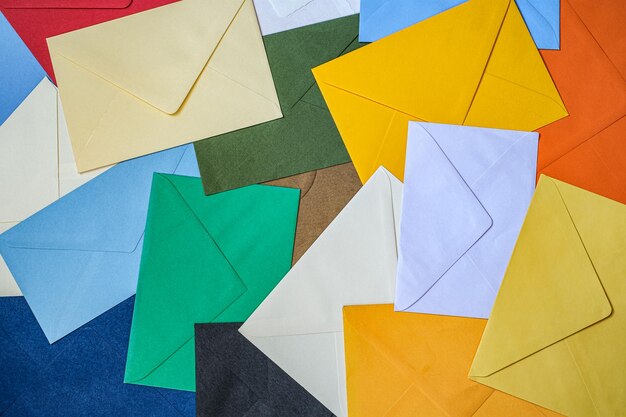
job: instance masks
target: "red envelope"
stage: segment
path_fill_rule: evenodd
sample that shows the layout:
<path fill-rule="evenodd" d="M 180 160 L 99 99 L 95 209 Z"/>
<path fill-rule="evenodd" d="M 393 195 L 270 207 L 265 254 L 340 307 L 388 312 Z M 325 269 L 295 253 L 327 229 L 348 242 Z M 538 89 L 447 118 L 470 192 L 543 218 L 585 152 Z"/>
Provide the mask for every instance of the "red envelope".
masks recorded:
<path fill-rule="evenodd" d="M 540 129 L 538 172 L 542 173 L 626 204 L 626 102 L 626 31 L 623 26 L 626 19 L 626 0 L 561 0 L 561 50 L 549 51 L 544 49 L 541 53 L 568 111 L 569 116 Z"/>
<path fill-rule="evenodd" d="M 46 38 L 86 27 L 178 1 L 179 0 L 0 0 L 0 10 L 15 29 L 53 81 L 55 81 L 52 65 L 47 45 Z"/>

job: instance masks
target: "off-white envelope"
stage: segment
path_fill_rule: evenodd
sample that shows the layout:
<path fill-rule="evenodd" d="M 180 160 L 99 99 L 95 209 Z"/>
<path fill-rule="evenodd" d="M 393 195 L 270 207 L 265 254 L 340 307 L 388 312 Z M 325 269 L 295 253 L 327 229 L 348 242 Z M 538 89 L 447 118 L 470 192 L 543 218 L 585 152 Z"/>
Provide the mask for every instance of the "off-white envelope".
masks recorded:
<path fill-rule="evenodd" d="M 185 0 L 51 38 L 48 42 L 78 169 L 81 172 L 276 119 L 282 116 L 259 28 L 252 0 Z"/>
<path fill-rule="evenodd" d="M 355 196 L 240 329 L 241 333 L 338 417 L 347 416 L 346 378 L 344 356 L 342 307 L 347 305 L 393 303 L 397 256 L 397 235 L 401 205 L 402 183 L 381 166 Z"/>
<path fill-rule="evenodd" d="M 45 77 L 0 128 L 0 220 L 0 234 L 106 170 L 101 169 L 82 174 L 77 173 L 63 114 L 56 87 Z M 0 296 L 22 295 L 4 262 L 0 256 Z"/>

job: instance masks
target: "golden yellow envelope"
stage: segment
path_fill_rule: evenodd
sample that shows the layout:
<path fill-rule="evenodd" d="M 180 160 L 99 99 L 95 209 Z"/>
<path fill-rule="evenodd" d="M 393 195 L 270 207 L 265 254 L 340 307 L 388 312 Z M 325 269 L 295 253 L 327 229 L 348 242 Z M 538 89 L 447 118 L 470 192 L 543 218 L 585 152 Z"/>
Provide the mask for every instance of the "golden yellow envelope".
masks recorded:
<path fill-rule="evenodd" d="M 605 198 L 546 176 L 541 177 L 470 372 L 470 377 L 474 380 L 572 417 L 620 417 L 626 415 L 626 205 Z"/>
<path fill-rule="evenodd" d="M 471 381 L 466 376 L 487 320 L 411 313 L 395 313 L 392 305 L 344 306 L 344 326 L 348 403 L 348 416 L 353 417 L 554 417 L 558 414 Z"/>
<path fill-rule="evenodd" d="M 381 164 L 399 178 L 403 178 L 408 121 L 412 120 L 530 131 L 567 116 L 567 112 L 527 29 L 514 0 L 470 0 L 463 4 L 318 67 L 312 70 L 362 181 L 366 181 Z"/>
<path fill-rule="evenodd" d="M 47 39 L 78 168 L 81 172 L 282 117 L 252 0 L 186 0 Z"/>

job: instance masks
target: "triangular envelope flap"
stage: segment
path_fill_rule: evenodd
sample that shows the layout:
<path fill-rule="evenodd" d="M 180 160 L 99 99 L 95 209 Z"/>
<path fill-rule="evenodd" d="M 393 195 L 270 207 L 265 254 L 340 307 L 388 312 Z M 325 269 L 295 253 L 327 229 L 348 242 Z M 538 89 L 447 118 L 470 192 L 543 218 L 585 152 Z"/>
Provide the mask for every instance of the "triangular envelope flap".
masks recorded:
<path fill-rule="evenodd" d="M 154 176 L 148 216 L 128 352 L 128 358 L 125 377 L 125 382 L 138 382 L 149 375 L 193 338 L 194 334 L 193 322 L 210 322 L 246 291 L 245 285 L 196 215 L 167 175 L 158 174 Z M 197 192 L 204 197 L 199 179 L 179 177 L 187 181 L 196 181 Z M 187 242 L 193 242 L 182 250 L 180 246 Z"/>
<path fill-rule="evenodd" d="M 311 70 L 314 67 L 337 57 L 355 40 L 358 34 L 358 16 L 354 15 L 302 27 L 278 33 L 264 37 L 264 41 L 282 111 L 287 112 L 300 100 L 315 83 Z"/>
<path fill-rule="evenodd" d="M 242 384 L 252 390 L 257 397 L 265 399 L 269 398 L 268 385 L 268 370 L 267 363 L 269 359 L 257 348 L 237 331 L 242 323 L 209 323 L 205 324 L 196 324 L 195 329 L 197 360 L 201 360 L 203 355 L 212 355 L 216 361 L 225 367 L 240 380 Z"/>
<path fill-rule="evenodd" d="M 465 181 L 431 135 L 419 123 L 410 125 L 407 149 L 407 158 L 403 199 L 403 214 L 400 235 L 400 244 L 397 287 L 395 305 L 397 310 L 406 310 L 422 297 L 471 247 L 492 225 L 492 219 Z"/>
<path fill-rule="evenodd" d="M 123 9 L 129 7 L 133 2 L 133 0 L 0 0 L 0 7 L 10 9 Z"/>
<path fill-rule="evenodd" d="M 612 309 L 588 254 L 555 181 L 542 175 L 533 199 L 493 309 L 470 372 L 470 376 L 479 377 L 488 376 L 611 315 Z M 513 334 L 509 329 L 516 329 Z"/>
<path fill-rule="evenodd" d="M 390 181 L 400 182 L 381 167 L 348 204 L 267 298 L 244 324 L 240 330 L 246 337 L 255 337 L 332 332 L 340 332 L 342 328 L 342 317 L 341 310 L 344 305 L 392 302 L 396 262 L 396 246 Z"/>
<path fill-rule="evenodd" d="M 413 116 L 422 120 L 450 123 L 460 123 L 464 120 L 478 87 L 508 7 L 510 0 L 472 0 L 380 40 L 314 69 L 315 76 L 319 83 L 325 83 Z M 389 88 L 391 79 L 402 85 L 402 89 Z"/>
<path fill-rule="evenodd" d="M 58 54 L 105 79 L 120 88 L 166 113 L 173 114 L 178 111 L 242 6 L 245 0 L 185 0 L 48 39 L 51 54 Z"/>
<path fill-rule="evenodd" d="M 135 159 L 119 164 L 40 211 L 2 235 L 1 239 L 4 245 L 22 248 L 55 249 L 115 252 L 131 252 L 135 250 L 143 234 L 153 172 L 171 173 L 176 169 L 185 149 L 181 147 Z"/>
<path fill-rule="evenodd" d="M 524 0 L 516 0 L 525 22 L 534 38 L 538 48 L 543 49 L 558 49 L 559 45 L 560 35 L 559 21 L 560 15 L 559 11 L 560 1 Z"/>

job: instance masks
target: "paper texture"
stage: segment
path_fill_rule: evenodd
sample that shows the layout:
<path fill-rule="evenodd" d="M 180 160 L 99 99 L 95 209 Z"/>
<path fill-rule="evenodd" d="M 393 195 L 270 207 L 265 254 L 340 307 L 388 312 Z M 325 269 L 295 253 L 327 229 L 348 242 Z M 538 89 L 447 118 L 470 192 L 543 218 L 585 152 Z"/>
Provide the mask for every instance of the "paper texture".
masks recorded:
<path fill-rule="evenodd" d="M 343 356 L 343 331 L 341 309 L 344 305 L 392 302 L 394 289 L 397 260 L 396 244 L 402 184 L 384 169 L 380 168 L 355 196 L 240 329 L 241 333 L 274 362 L 337 416 L 346 417 L 345 370 Z"/>
<path fill-rule="evenodd" d="M 327 21 L 354 14 L 359 13 L 360 0 L 305 0 L 303 5 L 292 12 L 284 16 L 278 13 L 272 4 L 274 0 L 254 0 L 254 4 L 259 21 L 260 28 L 263 35 L 268 35 L 313 24 Z"/>
<path fill-rule="evenodd" d="M 84 327 L 55 344 L 49 345 L 28 305 L 21 296 L 0 299 L 0 384 L 0 411 L 3 417 L 46 416 L 50 417 L 89 416 L 188 417 L 195 417 L 195 405 L 193 393 L 134 386 L 121 383 L 124 368 L 125 356 L 132 313 L 133 298 L 123 302 Z"/>
<path fill-rule="evenodd" d="M 268 182 L 266 184 L 300 189 L 300 200 L 293 256 L 293 264 L 295 264 L 352 198 L 361 187 L 360 181 L 352 163 L 348 163 Z"/>
<path fill-rule="evenodd" d="M 311 68 L 358 47 L 358 16 L 351 16 L 264 37 L 264 41 L 284 118 L 194 143 L 205 191 L 209 194 L 267 181 L 344 163 L 351 161 L 311 73 Z"/>
<path fill-rule="evenodd" d="M 560 2 L 564 0 L 515 0 L 538 49 L 560 49 Z"/>
<path fill-rule="evenodd" d="M 194 323 L 213 322 L 242 322 L 246 319 L 290 269 L 299 197 L 299 190 L 287 188 L 255 185 L 208 197 L 203 194 L 200 178 L 155 174 L 153 179 L 132 325 L 124 381 L 129 383 L 195 391 L 194 354 Z"/>
<path fill-rule="evenodd" d="M 72 154 L 62 109 L 58 100 L 58 95 L 55 87 L 45 76 L 27 98 L 0 128 L 0 153 L 4 158 L 0 167 L 0 234 L 74 189 L 102 173 L 105 169 L 94 170 L 83 174 L 78 174 Z M 0 256 L 0 296 L 22 295 Z"/>
<path fill-rule="evenodd" d="M 486 323 L 484 320 L 419 314 L 394 313 L 392 305 L 364 305 L 360 306 L 347 306 L 343 309 L 347 375 L 349 416 L 364 417 L 392 416 L 399 417 L 488 417 L 498 416 L 519 417 L 559 417 L 555 413 L 468 380 L 467 372 Z"/>
<path fill-rule="evenodd" d="M 77 166 L 81 172 L 282 117 L 254 10 L 252 0 L 187 0 L 48 39 Z"/>
<path fill-rule="evenodd" d="M 471 0 L 411 27 L 316 68 L 313 72 L 362 181 L 366 181 L 381 164 L 403 180 L 408 120 L 530 131 L 565 117 L 567 112 L 514 2 L 510 0 Z"/>
<path fill-rule="evenodd" d="M 626 229 L 626 206 L 542 175 L 504 279 L 470 371 L 471 379 L 572 417 L 620 416 L 626 411 L 623 350 L 626 345 L 626 335 L 620 330 L 626 326 L 624 288 L 624 275 L 626 271 L 624 236 Z"/>
<path fill-rule="evenodd" d="M 197 417 L 240 417 L 244 415 L 259 416 L 334 417 L 327 409 L 238 332 L 241 323 L 195 324 L 196 371 L 196 390 Z"/>
<path fill-rule="evenodd" d="M 28 49 L 2 13 L 0 13 L 0 96 L 3 98 L 0 101 L 0 125 L 2 125 L 6 120 L 39 83 L 45 75 L 43 70 L 32 55 Z"/>
<path fill-rule="evenodd" d="M 401 311 L 483 318 L 488 318 L 535 188 L 538 133 L 461 126 L 410 122 L 401 226 L 395 309 Z"/>
<path fill-rule="evenodd" d="M 467 0 L 361 0 L 359 38 L 361 42 L 373 42 L 436 15 L 460 4 Z"/>
<path fill-rule="evenodd" d="M 171 3 L 177 0 L 0 0 L 0 10 L 7 18 L 53 82 L 55 81 L 50 55 L 46 39 L 55 36 L 164 5 Z"/>
<path fill-rule="evenodd" d="M 600 1 L 589 4 L 579 1 L 561 0 L 562 28 L 561 51 L 542 51 L 542 56 L 556 83 L 570 113 L 569 117 L 539 130 L 540 136 L 538 168 L 540 172 L 626 204 L 626 174 L 623 168 L 626 161 L 626 144 L 623 133 L 626 128 L 626 57 L 622 22 L 626 21 L 626 8 L 622 2 Z"/>
<path fill-rule="evenodd" d="M 152 173 L 159 172 L 198 176 L 198 171 L 192 146 L 186 146 L 132 160 L 113 167 L 12 228 L 0 236 L 0 254 L 4 259 L 50 343 L 55 342 L 106 311 L 135 293 Z"/>

